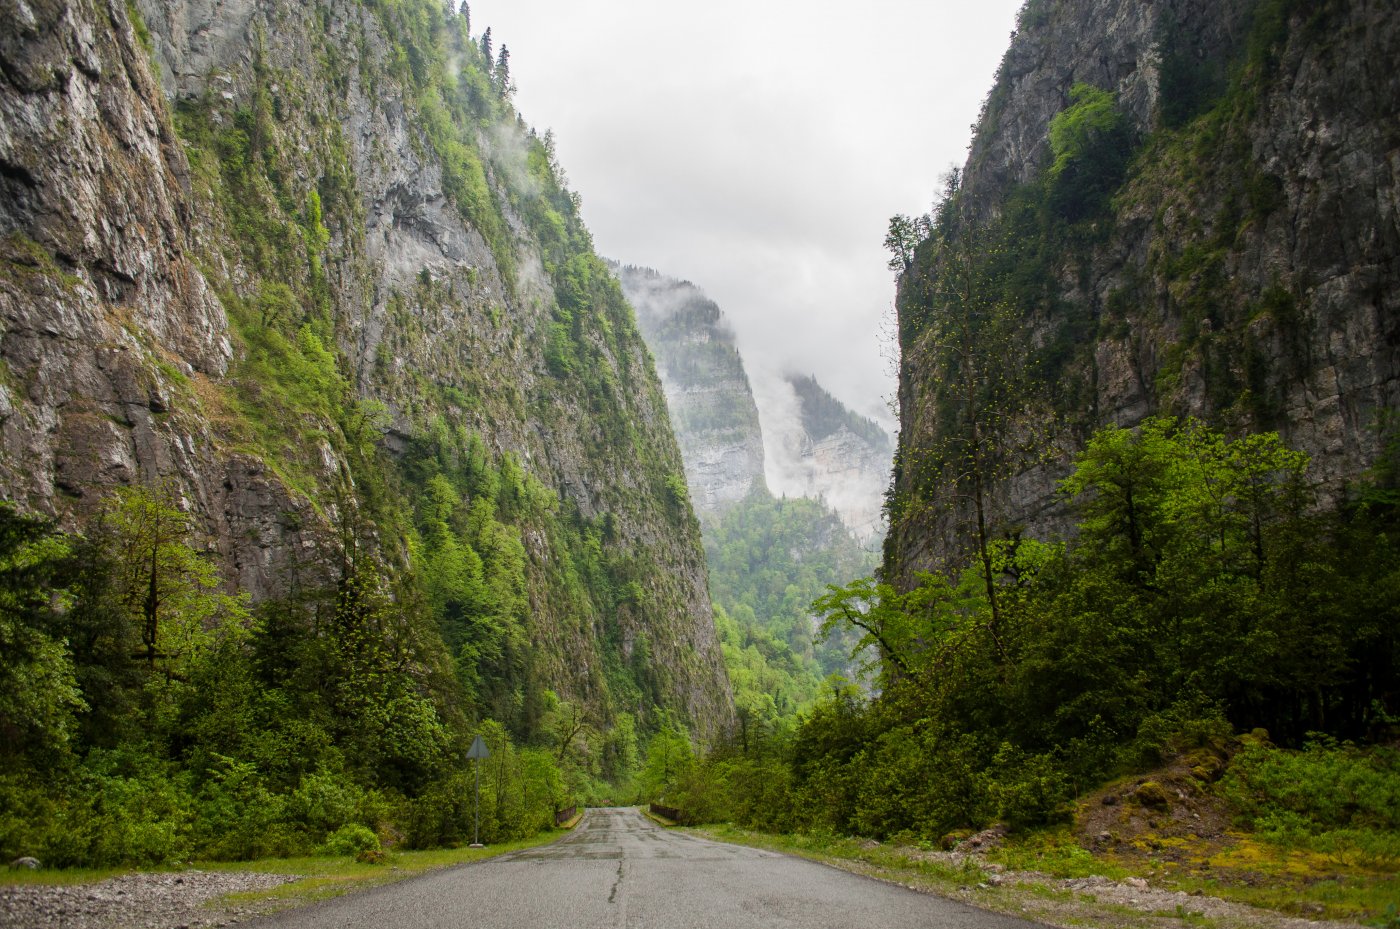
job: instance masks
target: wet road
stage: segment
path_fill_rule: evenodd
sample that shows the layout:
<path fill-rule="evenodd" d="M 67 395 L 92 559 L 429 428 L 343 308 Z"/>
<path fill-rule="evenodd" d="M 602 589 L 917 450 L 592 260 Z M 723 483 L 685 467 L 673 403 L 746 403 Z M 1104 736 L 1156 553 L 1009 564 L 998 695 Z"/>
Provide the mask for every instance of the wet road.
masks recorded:
<path fill-rule="evenodd" d="M 394 929 L 674 929 L 853 929 L 866 926 L 894 929 L 1039 929 L 1035 924 L 1004 917 L 776 853 L 714 842 L 659 828 L 633 809 L 592 809 L 575 831 L 553 844 L 439 872 L 245 924 L 250 929 L 323 929 L 351 927 Z"/>

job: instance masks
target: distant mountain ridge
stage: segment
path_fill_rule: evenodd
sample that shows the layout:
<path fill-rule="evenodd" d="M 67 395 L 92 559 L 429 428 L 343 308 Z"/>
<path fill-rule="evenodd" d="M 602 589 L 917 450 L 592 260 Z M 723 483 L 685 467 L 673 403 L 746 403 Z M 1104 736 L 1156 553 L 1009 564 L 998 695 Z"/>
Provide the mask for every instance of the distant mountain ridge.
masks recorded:
<path fill-rule="evenodd" d="M 826 391 L 812 376 L 787 375 L 783 385 L 794 394 L 798 415 L 789 423 L 778 423 L 769 437 L 770 458 L 776 465 L 769 468 L 770 484 L 777 493 L 821 499 L 837 512 L 848 528 L 862 541 L 883 536 L 883 499 L 893 455 L 893 443 L 889 435 L 874 421 L 855 413 Z"/>
<path fill-rule="evenodd" d="M 647 268 L 614 263 L 610 263 L 636 313 L 639 329 L 654 355 L 685 464 L 688 485 L 700 518 L 720 516 L 759 487 L 778 495 L 809 497 L 825 501 L 854 535 L 867 540 L 882 534 L 882 505 L 893 453 L 893 439 L 875 422 L 852 411 L 822 387 L 813 375 L 759 371 L 751 378 L 721 309 L 694 284 Z"/>

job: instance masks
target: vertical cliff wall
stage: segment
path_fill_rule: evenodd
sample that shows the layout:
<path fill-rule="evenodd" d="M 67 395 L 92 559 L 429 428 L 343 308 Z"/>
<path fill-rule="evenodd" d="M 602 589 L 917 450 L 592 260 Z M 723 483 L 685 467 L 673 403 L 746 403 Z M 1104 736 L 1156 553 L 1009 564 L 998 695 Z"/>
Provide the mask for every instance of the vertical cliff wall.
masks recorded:
<path fill-rule="evenodd" d="M 686 465 L 689 486 L 701 516 L 720 517 L 758 488 L 781 495 L 822 499 L 863 542 L 877 537 L 883 529 L 882 506 L 893 449 L 888 435 L 875 423 L 851 411 L 821 387 L 815 378 L 759 369 L 751 380 L 720 308 L 692 283 L 671 278 L 647 268 L 614 266 L 625 294 L 636 309 L 641 331 L 655 355 Z M 756 388 L 766 404 L 760 418 Z"/>
<path fill-rule="evenodd" d="M 686 465 L 686 476 L 697 511 L 703 516 L 716 516 L 746 498 L 752 491 L 764 489 L 764 447 L 758 412 L 743 362 L 720 308 L 696 286 L 637 266 L 614 266 L 625 295 L 636 310 L 639 328 L 656 358 L 669 409 Z"/>
<path fill-rule="evenodd" d="M 1387 436 L 1400 391 L 1400 81 L 1391 63 L 1400 55 L 1400 19 L 1390 4 L 1357 0 L 1127 3 L 1116 0 L 1030 1 L 989 96 L 966 164 L 910 258 L 901 286 L 901 436 L 887 564 L 898 577 L 956 556 L 969 531 L 972 509 L 952 487 L 941 451 L 962 424 L 958 363 L 937 331 L 959 308 L 934 281 L 957 261 L 974 269 L 982 315 L 1015 318 L 1014 337 L 988 337 L 979 360 L 986 371 L 1001 365 L 1025 375 L 1004 429 L 1008 447 L 1038 450 L 1004 457 L 986 498 L 997 531 L 1047 533 L 1066 527 L 1055 485 L 1088 432 L 1108 422 L 1129 426 L 1156 412 L 1200 416 L 1236 430 L 1274 429 L 1313 458 L 1312 475 L 1334 499 L 1374 461 Z"/>
<path fill-rule="evenodd" d="M 560 186 L 551 148 L 524 125 L 509 103 L 509 78 L 460 18 L 436 2 L 139 0 L 34 1 L 5 6 L 0 25 L 0 494 L 22 506 L 83 527 L 116 486 L 161 483 L 173 489 L 232 585 L 264 600 L 333 580 L 347 538 L 373 549 L 405 597 L 418 596 L 441 520 L 426 508 L 425 481 L 444 475 L 453 531 L 472 535 L 488 568 L 520 555 L 527 580 L 519 616 L 532 642 L 521 679 L 488 710 L 528 722 L 544 686 L 587 704 L 601 719 L 624 708 L 645 715 L 652 702 L 678 709 L 705 735 L 725 730 L 733 715 L 707 597 L 699 531 L 686 500 L 671 490 L 683 469 L 658 382 L 626 304 L 578 219 L 577 198 Z"/>

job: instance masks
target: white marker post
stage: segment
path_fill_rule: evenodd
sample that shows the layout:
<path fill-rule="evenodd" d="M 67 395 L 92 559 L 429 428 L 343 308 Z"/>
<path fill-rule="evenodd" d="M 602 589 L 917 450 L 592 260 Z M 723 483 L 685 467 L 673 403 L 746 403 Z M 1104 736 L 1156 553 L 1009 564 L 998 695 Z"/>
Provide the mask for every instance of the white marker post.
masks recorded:
<path fill-rule="evenodd" d="M 480 764 L 482 760 L 489 758 L 490 753 L 482 737 L 477 734 L 467 754 L 467 759 L 475 761 L 474 840 L 470 847 L 475 848 L 485 847 L 479 842 L 479 805 L 480 783 Z"/>

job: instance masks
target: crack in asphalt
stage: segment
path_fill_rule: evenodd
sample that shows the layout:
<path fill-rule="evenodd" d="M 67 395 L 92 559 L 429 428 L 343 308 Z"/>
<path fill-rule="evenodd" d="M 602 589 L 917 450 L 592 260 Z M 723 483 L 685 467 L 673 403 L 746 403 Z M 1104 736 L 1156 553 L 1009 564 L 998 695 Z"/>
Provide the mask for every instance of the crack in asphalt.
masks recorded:
<path fill-rule="evenodd" d="M 615 880 L 611 888 L 608 899 L 609 904 L 616 901 L 617 894 L 622 882 L 624 874 L 623 862 L 619 860 L 616 876 Z"/>

